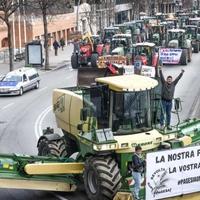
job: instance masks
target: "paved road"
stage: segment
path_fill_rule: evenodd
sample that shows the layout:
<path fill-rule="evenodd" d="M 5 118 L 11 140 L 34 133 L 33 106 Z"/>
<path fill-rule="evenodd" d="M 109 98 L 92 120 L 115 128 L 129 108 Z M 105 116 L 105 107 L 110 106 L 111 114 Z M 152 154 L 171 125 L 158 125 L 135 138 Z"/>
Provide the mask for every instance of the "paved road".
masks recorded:
<path fill-rule="evenodd" d="M 51 97 L 53 89 L 65 86 L 71 86 L 76 84 L 76 71 L 64 68 L 62 69 L 47 73 L 41 72 L 41 84 L 40 89 L 31 91 L 26 93 L 21 97 L 0 97 L 0 152 L 9 153 L 37 154 L 36 143 L 37 145 L 37 139 L 41 133 L 42 128 L 44 128 L 49 125 L 55 127 L 55 121 L 51 109 Z M 176 89 L 176 96 L 182 97 L 183 103 L 183 111 L 181 115 L 182 120 L 188 116 L 188 115 L 193 116 L 200 114 L 200 105 L 193 104 L 193 102 L 198 102 L 197 100 L 200 95 L 199 92 L 200 88 L 198 80 L 199 80 L 199 63 L 198 55 L 193 55 L 193 61 L 187 66 L 183 66 L 186 72 L 178 85 Z M 74 200 L 86 200 L 87 198 L 83 191 L 72 194 L 45 192 L 21 190 L 7 190 L 0 189 L 0 199 L 18 200 L 33 199 L 33 200 L 38 199 L 49 200 L 53 199 Z M 163 69 L 165 76 L 169 75 L 169 74 L 174 76 L 178 75 L 182 68 L 182 66 L 164 66 Z"/>

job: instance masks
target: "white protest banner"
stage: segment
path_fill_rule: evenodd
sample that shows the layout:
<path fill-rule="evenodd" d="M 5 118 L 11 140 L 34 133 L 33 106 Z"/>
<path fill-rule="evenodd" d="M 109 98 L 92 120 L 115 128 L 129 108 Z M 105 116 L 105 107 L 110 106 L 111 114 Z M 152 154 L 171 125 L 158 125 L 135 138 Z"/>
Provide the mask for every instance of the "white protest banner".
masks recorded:
<path fill-rule="evenodd" d="M 146 200 L 154 200 L 181 195 L 182 194 L 186 194 L 200 191 L 200 146 L 193 146 L 195 147 L 180 148 L 180 149 L 161 151 L 147 154 L 147 158 L 146 162 L 147 164 L 146 179 Z"/>
<path fill-rule="evenodd" d="M 179 64 L 180 62 L 181 55 L 182 53 L 182 49 L 168 48 L 160 48 L 159 53 L 159 58 L 162 62 L 164 64 Z"/>
<path fill-rule="evenodd" d="M 139 73 L 140 75 L 147 76 L 153 78 L 155 77 L 155 67 L 150 66 L 142 65 L 140 70 Z M 133 65 L 123 65 L 124 70 L 124 74 L 127 75 L 135 74 L 135 69 Z"/>
<path fill-rule="evenodd" d="M 143 65 L 141 71 L 141 75 L 147 76 L 153 78 L 155 77 L 155 70 L 156 72 L 155 67 L 149 66 L 147 66 Z"/>

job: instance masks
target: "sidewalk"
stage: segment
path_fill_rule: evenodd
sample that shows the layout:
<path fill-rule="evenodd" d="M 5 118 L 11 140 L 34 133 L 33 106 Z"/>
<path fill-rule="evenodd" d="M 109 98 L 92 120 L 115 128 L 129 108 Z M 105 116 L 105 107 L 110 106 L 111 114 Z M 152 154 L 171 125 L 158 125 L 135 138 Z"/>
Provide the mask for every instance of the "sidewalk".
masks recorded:
<path fill-rule="evenodd" d="M 73 45 L 71 44 L 67 46 L 65 46 L 63 52 L 61 48 L 58 49 L 58 56 L 55 56 L 54 51 L 55 50 L 49 49 L 49 57 L 50 69 L 55 69 L 63 67 L 69 65 L 71 61 L 71 57 L 73 50 Z M 9 63 L 7 62 L 5 63 L 0 63 L 0 76 L 9 72 Z M 22 61 L 18 62 L 14 62 L 14 69 L 16 69 L 20 67 L 24 67 L 25 63 L 25 61 Z M 44 68 L 42 68 L 40 69 L 44 70 Z"/>

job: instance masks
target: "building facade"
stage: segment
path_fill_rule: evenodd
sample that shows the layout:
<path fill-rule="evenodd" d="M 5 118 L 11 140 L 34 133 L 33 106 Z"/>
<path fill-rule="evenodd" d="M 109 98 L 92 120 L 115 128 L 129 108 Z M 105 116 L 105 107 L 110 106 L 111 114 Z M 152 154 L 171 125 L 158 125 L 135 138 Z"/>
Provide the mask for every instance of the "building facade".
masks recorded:
<path fill-rule="evenodd" d="M 160 13 L 164 13 L 166 14 L 170 13 L 174 13 L 178 11 L 179 10 L 181 10 L 183 6 L 182 1 L 183 0 L 154 0 L 155 4 L 154 2 L 156 12 Z"/>
<path fill-rule="evenodd" d="M 42 42 L 43 38 L 44 32 L 42 17 L 38 15 L 39 16 L 31 15 L 33 14 L 28 15 L 24 15 L 19 13 L 14 13 L 10 20 L 10 21 L 12 29 L 12 34 L 13 46 L 14 52 L 18 50 L 20 51 L 24 48 L 26 43 L 35 40 L 40 39 Z M 48 23 L 49 41 L 49 45 L 52 45 L 53 38 L 59 40 L 63 37 L 67 42 L 70 31 L 74 31 L 76 28 L 76 17 L 75 13 L 70 13 L 68 14 L 62 14 L 53 16 L 48 18 Z M 1 20 L 0 23 L 0 51 L 3 51 L 7 49 L 8 45 L 7 32 L 7 28 L 5 24 Z"/>

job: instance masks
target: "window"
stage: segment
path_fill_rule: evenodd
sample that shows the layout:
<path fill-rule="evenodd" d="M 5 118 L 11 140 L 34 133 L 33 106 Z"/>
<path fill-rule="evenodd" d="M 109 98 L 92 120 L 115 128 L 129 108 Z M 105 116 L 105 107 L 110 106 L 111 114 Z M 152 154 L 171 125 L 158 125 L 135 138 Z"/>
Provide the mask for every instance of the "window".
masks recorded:
<path fill-rule="evenodd" d="M 91 88 L 85 89 L 84 93 L 83 91 L 83 96 L 84 102 L 83 100 L 84 106 L 85 109 L 86 107 L 89 111 L 90 115 L 89 117 L 95 117 L 97 120 L 98 129 L 105 128 L 109 128 L 109 102 L 108 100 L 109 96 L 108 91 L 108 87 L 103 85 L 104 86 L 94 86 Z"/>
<path fill-rule="evenodd" d="M 1 81 L 3 81 L 10 82 L 8 81 L 18 82 L 22 81 L 22 77 L 21 76 L 13 75 L 8 75 Z"/>
<path fill-rule="evenodd" d="M 32 80 L 40 76 L 39 75 L 37 72 L 36 74 L 34 74 L 30 76 L 29 75 L 29 80 Z"/>
<path fill-rule="evenodd" d="M 146 131 L 151 130 L 151 123 L 150 116 L 151 118 L 150 100 L 150 96 L 149 91 L 145 91 L 141 92 L 136 92 L 122 93 L 112 92 L 113 98 L 113 114 L 112 119 L 113 123 L 112 124 L 113 130 L 116 134 L 137 133 Z"/>

